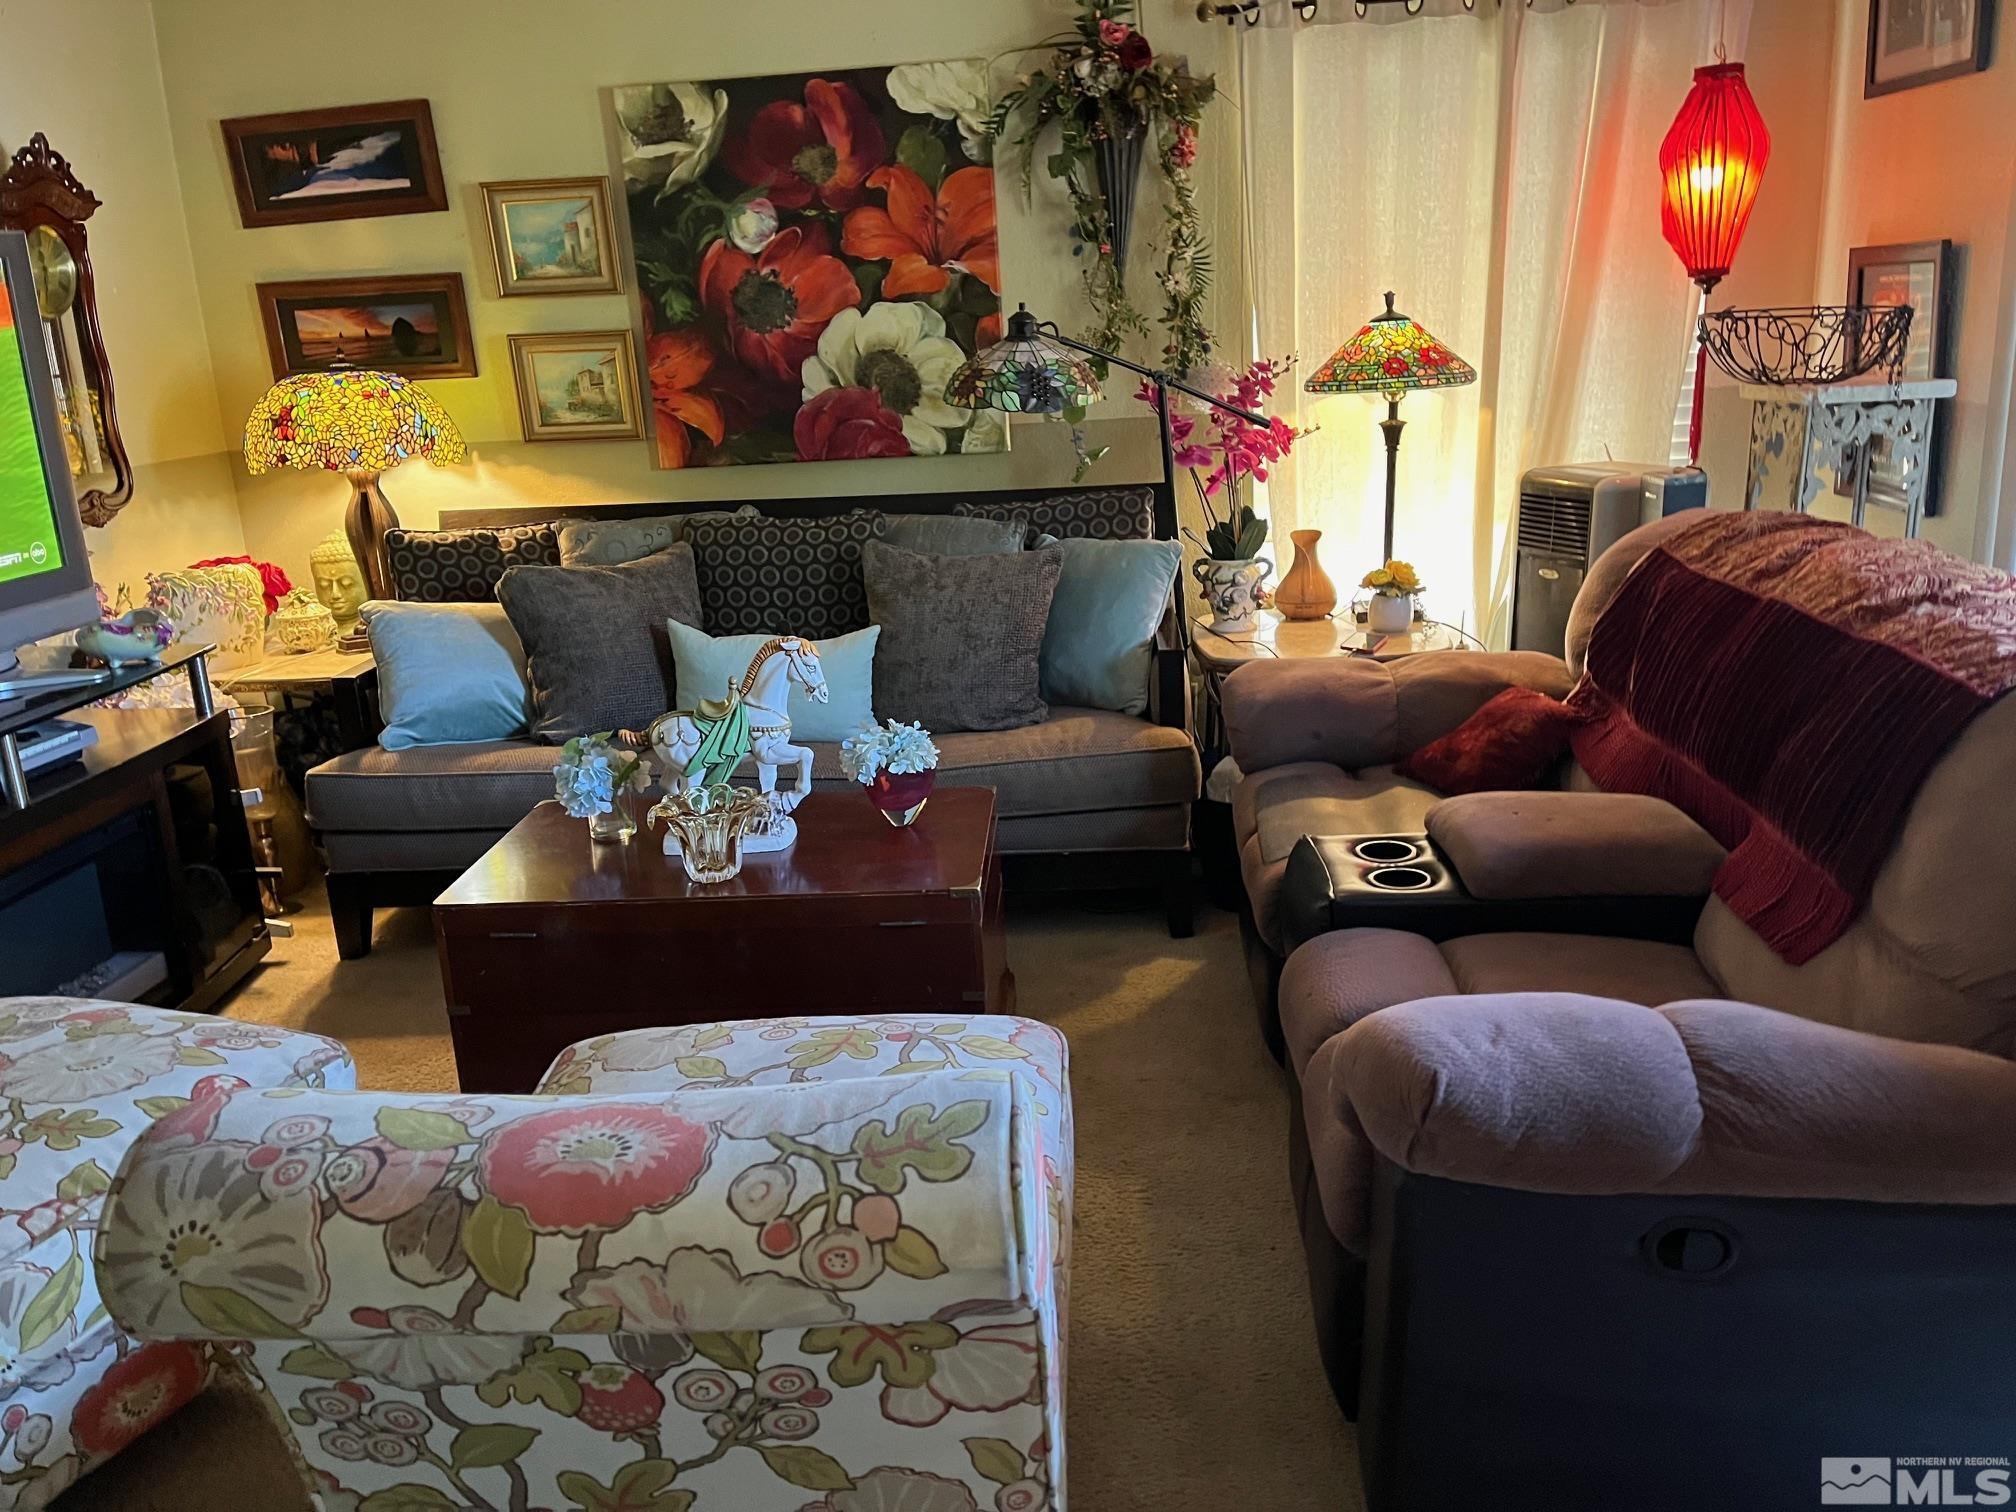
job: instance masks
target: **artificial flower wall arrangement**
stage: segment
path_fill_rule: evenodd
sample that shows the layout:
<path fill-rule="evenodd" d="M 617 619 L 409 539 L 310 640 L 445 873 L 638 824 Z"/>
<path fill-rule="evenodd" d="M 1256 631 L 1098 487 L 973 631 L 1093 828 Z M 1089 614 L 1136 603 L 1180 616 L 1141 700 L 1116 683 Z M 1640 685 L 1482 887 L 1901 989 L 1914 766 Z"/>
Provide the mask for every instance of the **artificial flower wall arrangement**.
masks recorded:
<path fill-rule="evenodd" d="M 988 122 L 989 135 L 1004 142 L 1029 194 L 1039 140 L 1055 126 L 1057 147 L 1045 160 L 1045 172 L 1063 183 L 1073 205 L 1073 255 L 1089 259 L 1081 277 L 1096 320 L 1084 340 L 1113 352 L 1127 335 L 1149 336 L 1152 325 L 1123 286 L 1129 217 L 1142 144 L 1150 142 L 1163 188 L 1162 258 L 1156 276 L 1163 298 L 1158 320 L 1168 337 L 1160 355 L 1166 368 L 1184 374 L 1205 362 L 1212 345 L 1202 316 L 1212 268 L 1192 179 L 1203 109 L 1217 92 L 1214 77 L 1193 75 L 1182 57 L 1159 56 L 1132 22 L 1133 0 L 1080 0 L 1074 29 L 1037 45 L 1055 47 L 1048 60 L 999 100 Z"/>

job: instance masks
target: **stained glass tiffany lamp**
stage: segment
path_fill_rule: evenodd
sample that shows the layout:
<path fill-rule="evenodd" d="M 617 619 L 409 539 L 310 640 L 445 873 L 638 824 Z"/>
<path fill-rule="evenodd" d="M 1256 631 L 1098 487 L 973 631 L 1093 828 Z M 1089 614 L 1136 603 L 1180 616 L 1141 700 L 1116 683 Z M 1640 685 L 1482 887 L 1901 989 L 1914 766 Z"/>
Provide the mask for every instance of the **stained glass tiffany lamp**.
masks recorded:
<path fill-rule="evenodd" d="M 1305 381 L 1305 390 L 1314 393 L 1378 393 L 1388 401 L 1387 417 L 1379 422 L 1385 437 L 1387 457 L 1383 559 L 1393 558 L 1397 457 L 1404 421 L 1399 417 L 1399 401 L 1408 390 L 1462 386 L 1476 381 L 1476 371 L 1412 319 L 1394 310 L 1394 293 L 1385 293 L 1386 309 L 1365 325 Z"/>
<path fill-rule="evenodd" d="M 454 423 L 438 403 L 404 376 L 368 370 L 341 369 L 289 376 L 274 384 L 254 407 L 245 425 L 244 444 L 249 472 L 256 475 L 277 468 L 343 472 L 353 492 L 344 520 L 347 536 L 372 598 L 392 596 L 382 548 L 385 533 L 400 522 L 377 484 L 381 472 L 415 457 L 439 466 L 465 461 L 467 446 Z"/>
<path fill-rule="evenodd" d="M 1175 539 L 1174 486 L 1177 471 L 1169 419 L 1169 391 L 1176 390 L 1255 425 L 1268 425 L 1266 418 L 1233 406 L 1165 371 L 1150 368 L 1063 335 L 1052 322 L 1040 322 L 1022 304 L 1008 320 L 1004 340 L 977 353 L 953 373 L 944 395 L 948 403 L 962 408 L 999 410 L 1011 413 L 1054 414 L 1086 406 L 1101 396 L 1091 358 L 1143 376 L 1154 386 L 1168 496 L 1158 503 L 1157 534 Z"/>

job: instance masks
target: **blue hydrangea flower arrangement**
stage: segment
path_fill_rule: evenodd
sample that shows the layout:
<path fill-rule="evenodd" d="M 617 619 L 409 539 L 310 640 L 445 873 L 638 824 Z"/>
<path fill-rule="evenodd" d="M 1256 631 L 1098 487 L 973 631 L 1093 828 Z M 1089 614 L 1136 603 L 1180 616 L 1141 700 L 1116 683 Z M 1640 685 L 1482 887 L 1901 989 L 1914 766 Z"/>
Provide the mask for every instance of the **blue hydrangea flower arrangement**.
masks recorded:
<path fill-rule="evenodd" d="M 841 742 L 840 758 L 843 770 L 847 775 L 863 785 L 871 784 L 881 771 L 894 775 L 913 774 L 935 769 L 939 762 L 939 751 L 920 723 L 904 724 L 892 719 L 880 727 L 870 720 Z"/>
<path fill-rule="evenodd" d="M 650 782 L 650 769 L 643 756 L 613 742 L 613 732 L 605 731 L 570 739 L 562 746 L 562 759 L 554 768 L 556 797 L 569 817 L 589 819 L 612 811 L 617 793 L 624 789 L 642 791 Z"/>

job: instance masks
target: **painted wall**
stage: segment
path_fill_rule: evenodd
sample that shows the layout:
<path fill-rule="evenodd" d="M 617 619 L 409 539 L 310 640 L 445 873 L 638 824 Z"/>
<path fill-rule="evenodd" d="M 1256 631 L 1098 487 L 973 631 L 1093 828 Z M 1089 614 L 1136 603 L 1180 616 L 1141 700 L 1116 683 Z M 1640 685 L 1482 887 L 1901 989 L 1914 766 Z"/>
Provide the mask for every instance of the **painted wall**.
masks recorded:
<path fill-rule="evenodd" d="M 469 297 L 480 377 L 429 383 L 473 445 L 472 465 L 439 471 L 412 464 L 386 477 L 386 491 L 407 524 L 429 525 L 443 508 L 481 503 L 729 498 L 754 495 L 867 495 L 1067 481 L 1072 461 L 1061 427 L 1038 422 L 1017 426 L 1011 455 L 711 469 L 681 473 L 655 470 L 646 442 L 522 443 L 508 358 L 508 333 L 610 328 L 631 323 L 629 296 L 496 297 L 478 183 L 489 180 L 609 173 L 621 184 L 605 143 L 603 89 L 619 83 L 775 73 L 982 55 L 995 57 L 1057 32 L 1071 13 L 1062 0 L 946 4 L 946 0 L 892 0 L 840 6 L 829 0 L 762 0 L 742 25 L 730 13 L 635 0 L 557 7 L 548 0 L 431 0 L 424 10 L 429 46 L 369 46 L 367 67 L 304 68 L 299 34 L 264 0 L 173 0 L 156 8 L 168 113 L 222 413 L 234 425 L 272 380 L 253 288 L 260 281 L 336 274 L 461 272 Z M 409 96 L 430 98 L 450 200 L 448 212 L 251 230 L 239 226 L 218 120 L 227 116 Z M 1040 174 L 1033 208 L 1024 209 L 1017 184 L 1005 173 L 999 186 L 1004 296 L 1071 325 L 1082 316 L 1062 197 Z M 342 488 L 327 476 L 292 474 L 238 480 L 244 531 L 254 553 L 303 569 L 310 546 L 339 522 Z M 1123 393 L 1094 418 L 1095 442 L 1114 446 L 1092 480 L 1129 481 L 1157 472 L 1153 427 Z M 1142 21 L 1162 47 L 1191 51 L 1197 68 L 1211 68 L 1224 31 L 1200 25 L 1183 0 L 1149 0 Z M 408 0 L 350 0 L 340 28 L 357 39 L 407 36 L 422 12 Z M 1153 230 L 1147 205 L 1137 226 L 1137 250 Z M 1001 55 L 996 76 L 1011 78 L 1017 60 Z M 1136 286 L 1154 289 L 1145 267 Z"/>
<path fill-rule="evenodd" d="M 121 430 L 136 469 L 136 494 L 109 526 L 86 532 L 97 579 L 110 591 L 123 581 L 139 592 L 145 572 L 246 549 L 184 220 L 149 0 L 0 0 L 0 145 L 10 155 L 40 129 L 103 204 L 87 225 L 104 334 L 116 389 Z"/>
<path fill-rule="evenodd" d="M 1828 194 L 1820 223 L 1816 297 L 1834 303 L 1844 298 L 1849 247 L 1949 238 L 1960 248 L 1951 361 L 1959 392 L 1949 404 L 1942 514 L 1926 524 L 1923 535 L 1954 551 L 1986 559 L 1992 553 L 2012 404 L 2012 346 L 2016 346 L 2016 246 L 2012 246 L 2012 217 L 2016 214 L 2016 9 L 2002 2 L 1992 64 L 1986 71 L 1868 100 L 1862 99 L 1868 0 L 1839 0 L 1833 54 L 1834 110 L 1830 133 Z"/>

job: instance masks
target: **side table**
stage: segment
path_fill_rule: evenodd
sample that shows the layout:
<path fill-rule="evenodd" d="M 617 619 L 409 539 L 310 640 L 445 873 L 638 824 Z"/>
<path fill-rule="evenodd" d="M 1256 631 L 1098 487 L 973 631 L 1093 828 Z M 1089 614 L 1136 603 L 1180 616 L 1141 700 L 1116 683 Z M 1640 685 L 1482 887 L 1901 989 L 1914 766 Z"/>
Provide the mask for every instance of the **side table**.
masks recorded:
<path fill-rule="evenodd" d="M 360 748 L 375 741 L 381 724 L 377 708 L 377 672 L 370 651 L 346 652 L 331 648 L 314 652 L 271 655 L 253 663 L 215 672 L 218 684 L 235 695 L 253 692 L 277 694 L 284 708 L 291 699 L 324 696 L 331 700 L 345 750 Z"/>

